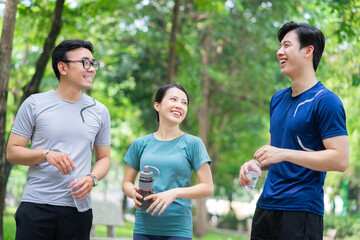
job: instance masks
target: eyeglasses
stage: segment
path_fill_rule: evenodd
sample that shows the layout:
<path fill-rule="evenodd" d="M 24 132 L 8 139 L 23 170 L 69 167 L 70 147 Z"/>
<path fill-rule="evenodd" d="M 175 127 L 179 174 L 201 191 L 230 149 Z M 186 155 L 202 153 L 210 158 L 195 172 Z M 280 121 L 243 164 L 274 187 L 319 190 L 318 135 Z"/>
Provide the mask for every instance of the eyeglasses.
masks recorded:
<path fill-rule="evenodd" d="M 91 68 L 92 65 L 96 71 L 97 69 L 98 71 L 99 66 L 99 62 L 94 60 L 95 61 L 91 61 L 88 59 L 82 59 L 80 60 L 64 60 L 61 62 L 66 62 L 64 63 L 71 62 L 82 62 L 83 64 L 83 68 L 87 70 Z"/>

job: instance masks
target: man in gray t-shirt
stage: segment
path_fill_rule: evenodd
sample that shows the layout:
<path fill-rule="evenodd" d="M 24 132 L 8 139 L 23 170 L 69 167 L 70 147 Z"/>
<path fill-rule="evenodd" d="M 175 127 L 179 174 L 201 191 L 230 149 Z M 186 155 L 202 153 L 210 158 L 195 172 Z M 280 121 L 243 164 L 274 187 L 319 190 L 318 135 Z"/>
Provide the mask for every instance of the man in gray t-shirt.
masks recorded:
<path fill-rule="evenodd" d="M 62 41 L 52 52 L 52 65 L 56 76 L 59 80 L 59 85 L 57 89 L 42 93 L 32 95 L 26 99 L 19 109 L 14 125 L 10 134 L 7 149 L 7 158 L 10 163 L 29 166 L 27 177 L 27 182 L 24 188 L 22 199 L 15 215 L 17 228 L 16 233 L 16 239 L 72 239 L 77 240 L 88 239 L 92 223 L 92 215 L 90 193 L 92 189 L 108 172 L 110 165 L 110 116 L 107 108 L 101 103 L 81 91 L 85 89 L 90 89 L 99 65 L 93 58 L 93 45 L 87 41 L 75 39 Z M 74 198 L 80 200 L 86 199 L 90 201 L 89 209 L 78 210 L 75 205 Z M 95 157 L 95 165 L 91 167 L 91 161 L 93 150 Z M 31 148 L 26 148 L 31 139 Z"/>

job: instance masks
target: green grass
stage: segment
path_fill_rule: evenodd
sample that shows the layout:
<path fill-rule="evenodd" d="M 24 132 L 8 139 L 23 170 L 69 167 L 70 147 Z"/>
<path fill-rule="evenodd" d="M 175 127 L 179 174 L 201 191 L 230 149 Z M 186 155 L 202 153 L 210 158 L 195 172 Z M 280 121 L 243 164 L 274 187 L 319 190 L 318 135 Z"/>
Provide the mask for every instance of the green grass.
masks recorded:
<path fill-rule="evenodd" d="M 14 240 L 15 238 L 16 227 L 15 220 L 13 216 L 14 215 L 5 215 L 3 219 L 4 229 L 4 240 Z"/>
<path fill-rule="evenodd" d="M 15 221 L 13 215 L 14 214 L 6 214 L 4 217 L 4 240 L 14 240 L 15 238 L 15 234 L 16 228 Z M 238 235 L 221 233 L 213 231 L 208 231 L 207 235 L 205 237 L 201 238 L 192 238 L 195 240 L 246 240 L 247 238 L 242 237 Z M 132 238 L 132 233 L 134 224 L 130 222 L 125 222 L 125 225 L 120 227 L 116 227 L 115 232 L 116 230 L 116 236 L 119 237 L 125 237 Z M 107 232 L 106 230 L 106 226 L 97 226 L 96 228 L 98 236 L 101 237 L 106 237 Z"/>
<path fill-rule="evenodd" d="M 208 231 L 207 235 L 202 238 L 198 238 L 194 237 L 193 240 L 242 240 L 246 240 L 247 238 L 234 234 L 229 234 L 212 231 Z M 125 222 L 125 225 L 120 227 L 116 227 L 115 230 L 117 238 L 118 237 L 123 237 L 132 238 L 132 233 L 134 224 L 130 222 Z M 99 237 L 106 237 L 106 226 L 97 226 L 96 230 Z"/>
<path fill-rule="evenodd" d="M 247 238 L 234 234 L 229 234 L 212 231 L 208 231 L 207 235 L 202 238 L 198 238 L 194 237 L 193 240 L 242 240 L 246 240 Z M 125 222 L 125 225 L 120 227 L 116 227 L 115 230 L 117 238 L 118 237 L 123 237 L 132 238 L 132 235 L 134 224 L 130 222 Z M 107 232 L 106 231 L 106 226 L 96 226 L 97 234 L 100 237 L 106 237 Z"/>
<path fill-rule="evenodd" d="M 211 231 L 210 231 L 202 238 L 197 238 L 195 237 L 192 239 L 197 240 L 216 240 L 244 240 L 248 239 L 248 238 L 233 234 L 227 234 Z"/>
<path fill-rule="evenodd" d="M 117 237 L 121 237 L 132 238 L 133 235 L 132 232 L 134 224 L 130 222 L 125 221 L 124 224 L 124 226 L 121 226 L 115 227 L 115 232 Z M 100 237 L 105 237 L 107 236 L 107 232 L 106 227 L 107 226 L 99 225 L 97 226 L 96 227 L 97 235 Z"/>

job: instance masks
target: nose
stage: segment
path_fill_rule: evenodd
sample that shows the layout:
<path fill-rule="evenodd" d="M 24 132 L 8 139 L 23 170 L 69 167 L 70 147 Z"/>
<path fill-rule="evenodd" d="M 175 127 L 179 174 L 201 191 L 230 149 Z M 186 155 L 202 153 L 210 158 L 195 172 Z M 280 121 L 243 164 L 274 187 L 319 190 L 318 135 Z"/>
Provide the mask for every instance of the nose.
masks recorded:
<path fill-rule="evenodd" d="M 93 64 L 90 64 L 90 68 L 87 70 L 91 71 L 95 71 L 96 73 L 96 70 Z"/>
<path fill-rule="evenodd" d="M 181 100 L 180 99 L 175 102 L 174 103 L 174 107 L 178 109 L 182 109 L 184 106 Z"/>
<path fill-rule="evenodd" d="M 280 56 L 284 53 L 283 48 L 283 47 L 280 47 L 277 52 L 277 56 Z"/>

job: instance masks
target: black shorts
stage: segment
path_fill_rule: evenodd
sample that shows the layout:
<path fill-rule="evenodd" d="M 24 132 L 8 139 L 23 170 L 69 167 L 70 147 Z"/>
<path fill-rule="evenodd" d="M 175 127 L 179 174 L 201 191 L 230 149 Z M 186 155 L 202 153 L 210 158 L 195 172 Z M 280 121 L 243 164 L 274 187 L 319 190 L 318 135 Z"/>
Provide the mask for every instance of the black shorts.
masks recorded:
<path fill-rule="evenodd" d="M 251 239 L 254 240 L 301 240 L 323 240 L 323 217 L 314 213 L 297 211 L 268 210 L 262 209 L 257 206 L 254 216 L 252 224 Z"/>
<path fill-rule="evenodd" d="M 15 214 L 16 228 L 16 240 L 89 240 L 92 223 L 92 209 L 82 213 L 78 212 L 76 208 L 72 207 L 66 207 L 32 203 L 28 202 L 21 202 Z"/>

